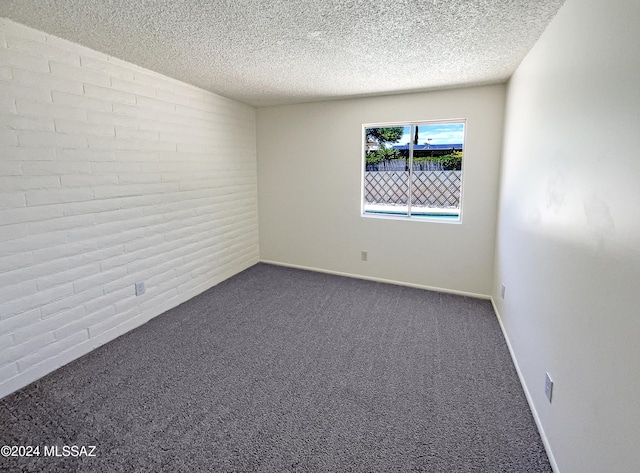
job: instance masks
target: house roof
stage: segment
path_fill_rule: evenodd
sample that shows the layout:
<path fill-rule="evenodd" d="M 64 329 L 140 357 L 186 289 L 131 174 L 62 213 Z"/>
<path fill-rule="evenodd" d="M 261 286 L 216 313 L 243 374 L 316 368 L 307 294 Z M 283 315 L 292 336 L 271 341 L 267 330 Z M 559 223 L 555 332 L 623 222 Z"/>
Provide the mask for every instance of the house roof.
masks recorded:
<path fill-rule="evenodd" d="M 414 151 L 419 150 L 452 150 L 450 149 L 459 150 L 463 150 L 463 144 L 455 144 L 418 144 L 413 147 Z M 393 147 L 398 150 L 408 150 L 410 145 L 394 145 Z"/>
<path fill-rule="evenodd" d="M 225 1 L 197 0 L 1 0 L 0 15 L 40 30 L 194 85 L 255 106 L 295 103 L 369 95 L 376 95 L 505 82 L 513 72 L 563 4 L 565 0 L 440 0 L 418 1 L 382 0 L 367 3 L 360 0 L 247 0 Z"/>

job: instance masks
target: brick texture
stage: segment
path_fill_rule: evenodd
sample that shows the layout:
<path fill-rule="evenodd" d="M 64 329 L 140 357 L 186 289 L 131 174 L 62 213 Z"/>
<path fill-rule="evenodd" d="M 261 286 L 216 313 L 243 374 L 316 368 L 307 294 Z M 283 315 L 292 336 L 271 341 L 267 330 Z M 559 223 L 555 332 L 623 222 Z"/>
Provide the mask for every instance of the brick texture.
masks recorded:
<path fill-rule="evenodd" d="M 258 242 L 255 109 L 2 18 L 0 20 L 0 74 L 0 396 L 6 395 L 205 290 L 258 261 Z M 147 293 L 136 297 L 134 283 L 144 280 Z"/>

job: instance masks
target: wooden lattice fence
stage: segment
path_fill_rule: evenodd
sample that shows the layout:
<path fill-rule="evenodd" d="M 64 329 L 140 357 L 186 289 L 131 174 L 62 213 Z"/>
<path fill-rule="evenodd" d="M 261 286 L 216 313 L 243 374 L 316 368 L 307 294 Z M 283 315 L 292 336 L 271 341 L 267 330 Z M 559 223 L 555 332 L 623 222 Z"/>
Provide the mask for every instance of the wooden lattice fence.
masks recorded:
<path fill-rule="evenodd" d="M 461 171 L 413 171 L 412 176 L 412 205 L 418 205 L 433 208 L 460 208 Z M 365 175 L 365 199 L 367 203 L 388 204 L 407 204 L 408 196 L 408 171 L 367 171 Z"/>

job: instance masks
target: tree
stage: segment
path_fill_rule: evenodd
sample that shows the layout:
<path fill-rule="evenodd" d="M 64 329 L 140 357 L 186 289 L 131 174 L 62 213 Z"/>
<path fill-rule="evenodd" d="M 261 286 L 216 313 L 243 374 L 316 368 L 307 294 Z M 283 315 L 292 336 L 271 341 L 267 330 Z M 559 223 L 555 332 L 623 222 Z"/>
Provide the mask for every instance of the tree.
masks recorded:
<path fill-rule="evenodd" d="M 375 141 L 378 145 L 378 149 L 374 150 L 368 150 L 366 153 L 366 162 L 367 166 L 377 166 L 381 163 L 386 164 L 387 162 L 401 158 L 399 151 L 394 148 L 386 146 L 389 144 L 398 142 L 403 137 L 403 127 L 382 127 L 378 128 L 366 128 L 366 137 L 367 141 Z"/>
<path fill-rule="evenodd" d="M 366 134 L 367 140 L 372 140 L 376 141 L 380 145 L 385 145 L 388 143 L 396 143 L 402 138 L 403 134 L 403 127 L 383 127 L 379 128 L 370 128 L 366 129 Z"/>

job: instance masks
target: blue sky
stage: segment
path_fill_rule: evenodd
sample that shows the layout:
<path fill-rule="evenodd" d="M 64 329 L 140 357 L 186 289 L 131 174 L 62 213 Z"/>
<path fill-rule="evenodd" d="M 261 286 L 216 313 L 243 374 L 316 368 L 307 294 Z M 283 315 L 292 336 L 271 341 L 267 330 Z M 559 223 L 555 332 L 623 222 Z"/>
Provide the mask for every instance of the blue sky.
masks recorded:
<path fill-rule="evenodd" d="M 430 144 L 451 144 L 464 143 L 464 124 L 460 123 L 448 123 L 444 124 L 435 124 L 419 125 L 418 136 L 418 144 L 422 144 L 426 143 L 428 138 L 431 138 Z M 404 135 L 398 144 L 408 144 L 411 138 L 409 136 L 411 127 L 407 126 L 404 129 Z"/>

